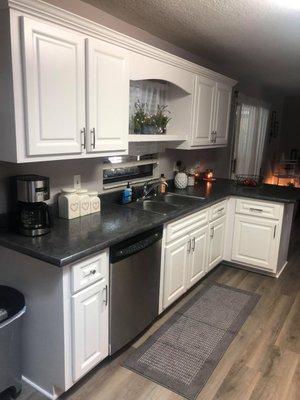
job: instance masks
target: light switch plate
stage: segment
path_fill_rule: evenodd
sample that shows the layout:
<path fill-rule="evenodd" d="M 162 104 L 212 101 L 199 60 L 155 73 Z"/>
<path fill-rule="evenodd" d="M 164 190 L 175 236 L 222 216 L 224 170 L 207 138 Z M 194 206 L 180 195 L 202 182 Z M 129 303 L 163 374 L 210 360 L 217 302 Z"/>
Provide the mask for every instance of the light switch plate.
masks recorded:
<path fill-rule="evenodd" d="M 74 175 L 74 188 L 76 189 L 80 189 L 81 187 L 81 175 Z"/>

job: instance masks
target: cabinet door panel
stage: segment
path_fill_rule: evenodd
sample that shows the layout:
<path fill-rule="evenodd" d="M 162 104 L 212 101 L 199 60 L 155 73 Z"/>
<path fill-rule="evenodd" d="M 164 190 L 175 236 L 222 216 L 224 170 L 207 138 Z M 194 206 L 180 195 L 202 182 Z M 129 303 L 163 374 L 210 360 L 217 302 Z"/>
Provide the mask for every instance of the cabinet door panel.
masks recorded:
<path fill-rule="evenodd" d="M 209 225 L 210 232 L 209 255 L 208 270 L 210 270 L 223 260 L 223 255 L 224 245 L 225 233 L 225 229 L 226 217 L 222 217 L 217 220 L 213 222 Z"/>
<path fill-rule="evenodd" d="M 101 281 L 81 291 L 72 297 L 73 342 L 73 377 L 75 382 L 108 355 L 108 309 L 106 300 L 108 295 L 107 290 L 107 282 L 103 278 Z"/>
<path fill-rule="evenodd" d="M 191 236 L 191 250 L 189 266 L 188 277 L 188 289 L 192 286 L 203 277 L 207 269 L 207 255 L 208 233 L 208 227 L 207 225 L 202 228 L 191 233 L 190 238 Z"/>
<path fill-rule="evenodd" d="M 278 222 L 267 219 L 256 217 L 252 217 L 240 215 L 236 215 L 235 218 L 234 233 L 232 253 L 232 260 L 274 271 L 276 270 L 276 263 L 278 252 L 280 232 L 277 231 Z"/>
<path fill-rule="evenodd" d="M 96 152 L 125 151 L 128 147 L 128 125 L 129 103 L 129 86 L 128 53 L 126 50 L 108 43 L 98 40 L 88 39 L 88 110 L 89 140 L 89 151 Z"/>
<path fill-rule="evenodd" d="M 59 154 L 82 153 L 82 130 L 85 126 L 85 61 L 84 38 L 80 35 L 67 30 L 23 17 L 22 22 L 22 37 L 24 68 L 24 80 L 26 112 L 27 155 L 44 155 Z"/>
<path fill-rule="evenodd" d="M 216 140 L 216 144 L 226 144 L 228 140 L 228 133 L 230 113 L 231 103 L 231 98 L 232 88 L 223 84 L 217 83 L 216 88 L 216 97 L 215 120 L 215 130 L 217 133 Z"/>
<path fill-rule="evenodd" d="M 165 309 L 167 307 L 177 299 L 186 291 L 187 271 L 189 258 L 190 244 L 188 234 L 181 239 L 165 247 L 165 266 L 164 289 L 164 298 L 163 305 Z"/>
<path fill-rule="evenodd" d="M 215 81 L 208 79 L 203 77 L 197 76 L 196 80 L 195 93 L 194 105 L 193 112 L 193 121 L 192 146 L 209 145 L 211 137 L 210 136 L 213 130 L 213 123 L 215 91 Z"/>

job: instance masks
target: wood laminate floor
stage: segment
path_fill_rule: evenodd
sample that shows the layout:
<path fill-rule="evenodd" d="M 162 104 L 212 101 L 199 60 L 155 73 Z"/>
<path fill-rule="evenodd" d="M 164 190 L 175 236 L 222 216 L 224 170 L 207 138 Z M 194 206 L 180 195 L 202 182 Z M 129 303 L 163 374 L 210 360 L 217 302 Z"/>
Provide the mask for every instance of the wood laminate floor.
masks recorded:
<path fill-rule="evenodd" d="M 219 363 L 197 400 L 295 400 L 300 398 L 300 227 L 299 220 L 293 231 L 289 260 L 289 264 L 282 274 L 279 279 L 272 278 L 255 273 L 220 265 L 193 290 L 166 313 L 140 338 L 128 349 L 112 359 L 105 361 L 103 365 L 96 368 L 64 395 L 60 399 L 85 400 L 178 400 L 183 398 L 147 379 L 124 368 L 120 365 L 129 352 L 139 345 L 165 322 L 170 316 L 201 288 L 206 281 L 214 281 L 235 287 L 256 292 L 261 295 L 260 301 L 243 326 Z M 45 397 L 25 386 L 19 400 L 45 400 Z"/>

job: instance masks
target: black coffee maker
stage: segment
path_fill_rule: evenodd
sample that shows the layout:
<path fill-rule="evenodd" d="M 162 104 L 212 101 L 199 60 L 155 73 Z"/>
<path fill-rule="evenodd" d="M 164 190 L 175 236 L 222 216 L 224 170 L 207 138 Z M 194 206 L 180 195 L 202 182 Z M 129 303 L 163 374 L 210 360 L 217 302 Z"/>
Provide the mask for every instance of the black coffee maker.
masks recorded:
<path fill-rule="evenodd" d="M 48 205 L 44 201 L 50 198 L 49 178 L 37 175 L 21 175 L 13 178 L 16 186 L 17 208 L 17 228 L 20 233 L 24 235 L 33 237 L 43 235 L 49 232 L 51 223 L 49 209 Z"/>

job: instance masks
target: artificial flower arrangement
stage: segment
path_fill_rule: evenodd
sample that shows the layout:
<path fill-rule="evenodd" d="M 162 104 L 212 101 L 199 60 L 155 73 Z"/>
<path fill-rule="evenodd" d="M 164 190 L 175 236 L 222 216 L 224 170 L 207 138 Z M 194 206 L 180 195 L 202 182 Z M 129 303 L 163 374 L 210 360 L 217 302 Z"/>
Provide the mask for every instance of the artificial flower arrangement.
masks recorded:
<path fill-rule="evenodd" d="M 167 125 L 171 119 L 170 116 L 170 111 L 167 109 L 168 105 L 158 105 L 156 112 L 151 114 L 148 110 L 148 106 L 147 103 L 142 103 L 138 100 L 135 104 L 135 112 L 132 117 L 132 122 L 134 133 L 139 134 L 165 134 L 167 129 Z"/>

